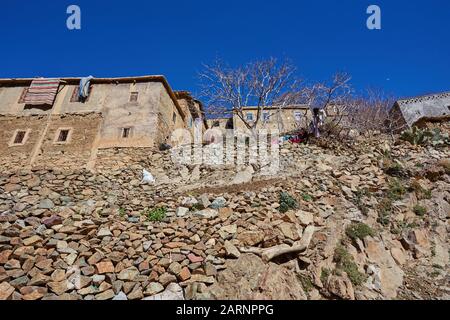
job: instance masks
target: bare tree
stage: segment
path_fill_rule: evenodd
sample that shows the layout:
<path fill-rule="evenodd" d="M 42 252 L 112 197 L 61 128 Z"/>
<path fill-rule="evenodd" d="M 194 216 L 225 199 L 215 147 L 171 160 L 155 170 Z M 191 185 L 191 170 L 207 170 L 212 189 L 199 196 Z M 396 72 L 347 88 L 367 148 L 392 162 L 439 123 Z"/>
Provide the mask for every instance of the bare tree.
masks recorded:
<path fill-rule="evenodd" d="M 369 88 L 365 93 L 359 96 L 355 96 L 349 100 L 346 106 L 348 118 L 347 124 L 351 126 L 351 128 L 362 134 L 386 133 L 392 136 L 398 131 L 402 124 L 395 117 L 391 112 L 392 107 L 397 99 L 393 96 L 389 95 L 378 89 Z"/>
<path fill-rule="evenodd" d="M 204 65 L 204 71 L 200 73 L 202 90 L 201 95 L 208 100 L 208 113 L 218 115 L 228 114 L 232 113 L 236 114 L 239 118 L 252 133 L 261 119 L 264 110 L 269 107 L 275 107 L 282 108 L 289 105 L 295 104 L 299 96 L 297 93 L 300 86 L 301 81 L 295 77 L 296 68 L 287 60 L 279 63 L 277 59 L 271 57 L 270 59 L 249 63 L 243 67 L 231 68 L 218 61 L 212 65 Z M 251 120 L 247 120 L 245 112 L 245 107 L 256 107 L 256 118 Z"/>

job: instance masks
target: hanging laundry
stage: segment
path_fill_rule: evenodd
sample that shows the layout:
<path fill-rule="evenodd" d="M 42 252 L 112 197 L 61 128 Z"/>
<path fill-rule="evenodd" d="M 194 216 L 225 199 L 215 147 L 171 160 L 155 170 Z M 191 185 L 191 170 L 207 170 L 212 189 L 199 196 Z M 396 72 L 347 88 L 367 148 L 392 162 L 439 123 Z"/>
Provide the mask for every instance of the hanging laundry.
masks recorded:
<path fill-rule="evenodd" d="M 37 79 L 34 79 L 31 84 L 25 97 L 25 104 L 30 105 L 53 105 L 56 96 L 58 92 L 60 81 L 59 79 L 48 79 L 41 78 Z"/>
<path fill-rule="evenodd" d="M 87 76 L 89 77 L 85 77 L 81 78 L 79 86 L 79 97 L 80 101 L 86 100 L 89 95 L 90 83 L 93 78 L 94 80 L 94 77 L 92 76 Z"/>

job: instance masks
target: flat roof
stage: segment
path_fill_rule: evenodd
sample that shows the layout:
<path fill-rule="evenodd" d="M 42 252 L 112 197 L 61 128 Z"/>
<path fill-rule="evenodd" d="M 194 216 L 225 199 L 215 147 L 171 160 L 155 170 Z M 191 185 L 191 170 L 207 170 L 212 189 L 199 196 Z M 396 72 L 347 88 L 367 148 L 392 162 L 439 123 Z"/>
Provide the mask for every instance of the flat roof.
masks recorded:
<path fill-rule="evenodd" d="M 176 95 L 169 84 L 166 78 L 162 75 L 145 75 L 143 76 L 115 77 L 109 78 L 93 78 L 91 81 L 92 84 L 107 84 L 130 83 L 155 82 L 162 83 L 183 119 L 185 121 L 185 115 L 183 111 L 178 102 Z M 33 80 L 38 78 L 4 78 L 0 80 L 0 86 L 29 86 Z M 58 79 L 67 84 L 73 85 L 77 85 L 83 77 L 50 77 L 47 79 Z"/>

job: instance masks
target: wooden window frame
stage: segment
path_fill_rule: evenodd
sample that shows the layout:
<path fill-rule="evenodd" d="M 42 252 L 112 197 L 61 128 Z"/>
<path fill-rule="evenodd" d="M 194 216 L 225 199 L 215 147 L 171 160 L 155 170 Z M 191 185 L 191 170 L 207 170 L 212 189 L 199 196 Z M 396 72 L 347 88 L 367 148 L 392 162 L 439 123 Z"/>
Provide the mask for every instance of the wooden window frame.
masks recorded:
<path fill-rule="evenodd" d="M 11 147 L 18 146 L 22 146 L 26 144 L 29 137 L 29 135 L 31 131 L 31 129 L 16 129 L 8 145 Z M 24 132 L 24 136 L 21 142 L 22 143 L 16 143 L 15 141 L 19 132 Z"/>
<path fill-rule="evenodd" d="M 137 103 L 139 100 L 139 92 L 137 91 L 134 91 L 130 92 L 129 102 L 133 103 Z"/>
<path fill-rule="evenodd" d="M 55 144 L 61 145 L 68 144 L 70 143 L 72 138 L 73 128 L 69 127 L 62 127 L 57 129 L 53 142 Z M 59 141 L 59 138 L 62 131 L 68 131 L 67 137 L 65 141 Z"/>
<path fill-rule="evenodd" d="M 133 133 L 133 127 L 124 127 L 120 129 L 120 138 L 123 139 L 130 139 L 132 137 Z M 128 131 L 128 133 L 125 137 L 125 133 L 127 129 Z"/>

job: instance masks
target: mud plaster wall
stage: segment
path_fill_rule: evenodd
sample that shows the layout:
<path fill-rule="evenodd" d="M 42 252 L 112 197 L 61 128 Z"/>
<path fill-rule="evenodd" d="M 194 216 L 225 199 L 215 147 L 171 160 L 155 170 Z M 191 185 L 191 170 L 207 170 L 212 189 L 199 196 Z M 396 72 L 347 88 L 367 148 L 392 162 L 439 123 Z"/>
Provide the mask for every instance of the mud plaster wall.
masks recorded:
<path fill-rule="evenodd" d="M 104 107 L 102 111 L 104 119 L 100 135 L 99 148 L 120 147 L 152 147 L 157 135 L 158 121 L 158 109 L 161 108 L 160 103 L 160 99 L 161 91 L 165 90 L 161 83 L 138 83 L 136 84 L 122 84 L 111 86 L 109 91 L 104 99 Z M 139 92 L 138 101 L 134 102 L 129 102 L 130 92 Z M 122 138 L 122 130 L 125 128 L 130 128 L 131 132 L 128 138 Z"/>
<path fill-rule="evenodd" d="M 183 119 L 177 110 L 173 102 L 165 90 L 161 90 L 160 99 L 160 108 L 158 116 L 158 143 L 165 142 L 170 143 L 170 139 L 174 130 L 186 127 Z M 176 116 L 175 123 L 173 120 L 173 116 L 174 112 Z M 184 115 L 187 116 L 187 114 Z"/>
<path fill-rule="evenodd" d="M 0 117 L 0 170 L 7 170 L 11 168 L 19 168 L 24 167 L 30 164 L 31 156 L 34 147 L 42 134 L 48 117 L 43 115 L 42 116 L 22 117 Z M 25 141 L 24 145 L 12 146 L 9 145 L 16 131 L 17 130 L 29 131 Z"/>
<path fill-rule="evenodd" d="M 34 162 L 35 166 L 64 168 L 75 167 L 82 167 L 86 165 L 92 155 L 94 142 L 96 138 L 102 119 L 100 114 L 89 114 L 85 115 L 53 115 L 49 126 L 43 141 L 37 157 Z M 69 139 L 66 143 L 60 144 L 55 142 L 61 128 L 70 129 Z"/>

